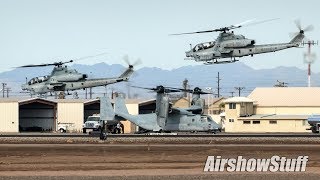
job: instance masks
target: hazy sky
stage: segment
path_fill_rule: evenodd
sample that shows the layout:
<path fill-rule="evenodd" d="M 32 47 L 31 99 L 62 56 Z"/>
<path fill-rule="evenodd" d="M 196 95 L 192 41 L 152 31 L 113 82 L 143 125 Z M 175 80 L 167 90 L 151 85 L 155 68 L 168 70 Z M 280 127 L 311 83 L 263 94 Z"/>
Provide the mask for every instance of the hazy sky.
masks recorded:
<path fill-rule="evenodd" d="M 256 40 L 257 44 L 285 42 L 290 41 L 289 33 L 298 31 L 293 22 L 296 19 L 300 19 L 304 27 L 313 23 L 315 30 L 307 34 L 308 38 L 319 40 L 320 27 L 318 18 L 320 17 L 319 9 L 320 5 L 319 0 L 291 1 L 267 0 L 269 1 L 247 0 L 221 1 L 205 0 L 105 0 L 0 0 L 0 21 L 1 25 L 0 32 L 0 71 L 7 70 L 11 67 L 28 64 L 47 63 L 55 61 L 66 60 L 107 52 L 105 56 L 89 59 L 78 63 L 91 64 L 99 62 L 105 62 L 109 64 L 117 63 L 124 64 L 122 57 L 127 53 L 132 59 L 141 58 L 144 66 L 160 67 L 167 69 L 177 68 L 184 65 L 196 65 L 201 64 L 193 61 L 184 61 L 185 51 L 189 49 L 189 45 L 214 40 L 218 34 L 212 33 L 197 35 L 167 36 L 171 33 L 187 32 L 217 28 L 234 24 L 255 18 L 259 20 L 274 18 L 280 18 L 279 20 L 240 29 L 235 32 L 244 35 L 248 38 Z M 280 66 L 296 66 L 302 69 L 308 67 L 303 62 L 303 53 L 308 50 L 304 48 L 295 48 L 278 52 L 242 58 L 243 62 L 256 69 L 269 68 Z M 320 59 L 313 66 L 314 72 L 320 72 Z M 319 46 L 313 48 L 313 52 L 319 52 Z"/>

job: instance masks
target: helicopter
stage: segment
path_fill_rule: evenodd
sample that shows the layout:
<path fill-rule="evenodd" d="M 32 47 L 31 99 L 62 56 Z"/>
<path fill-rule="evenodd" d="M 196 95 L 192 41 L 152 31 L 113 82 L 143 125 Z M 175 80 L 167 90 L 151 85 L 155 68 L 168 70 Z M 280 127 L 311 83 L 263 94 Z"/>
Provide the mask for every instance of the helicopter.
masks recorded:
<path fill-rule="evenodd" d="M 124 99 L 120 96 L 116 98 L 114 106 L 114 115 L 128 120 L 137 125 L 148 131 L 161 132 L 181 131 L 190 132 L 199 131 L 217 133 L 215 132 L 221 131 L 221 126 L 219 125 L 208 115 L 203 114 L 203 110 L 202 110 L 204 103 L 202 105 L 203 100 L 197 101 L 196 97 L 193 105 L 189 108 L 176 108 L 172 107 L 172 104 L 169 99 L 166 95 L 168 93 L 181 92 L 181 89 L 176 88 L 165 87 L 160 85 L 154 88 L 146 88 L 138 87 L 140 88 L 154 91 L 157 93 L 156 98 L 156 108 L 155 113 L 146 114 L 134 115 L 129 114 L 127 109 L 125 105 Z M 110 108 L 112 103 L 109 103 Z M 197 93 L 200 94 L 201 90 Z"/>
<path fill-rule="evenodd" d="M 23 89 L 21 90 L 30 92 L 31 95 L 35 95 L 37 94 L 42 95 L 47 93 L 58 92 L 63 92 L 67 91 L 67 92 L 76 90 L 107 85 L 129 80 L 130 76 L 134 73 L 134 65 L 140 63 L 140 60 L 133 64 L 130 64 L 128 60 L 124 59 L 128 62 L 128 67 L 120 76 L 116 77 L 108 78 L 88 79 L 88 75 L 77 72 L 77 70 L 68 68 L 65 64 L 75 62 L 72 60 L 64 62 L 57 62 L 45 64 L 31 65 L 27 65 L 18 67 L 18 68 L 35 67 L 54 66 L 54 67 L 50 75 L 43 76 L 39 77 L 35 77 L 31 79 L 20 87 Z"/>
<path fill-rule="evenodd" d="M 246 56 L 252 56 L 256 54 L 269 53 L 286 49 L 295 47 L 299 47 L 301 43 L 305 36 L 304 34 L 305 32 L 313 30 L 313 26 L 310 25 L 303 29 L 299 20 L 296 20 L 295 23 L 299 30 L 300 31 L 295 33 L 293 39 L 287 43 L 267 44 L 256 45 L 256 41 L 253 39 L 249 39 L 244 36 L 239 34 L 235 34 L 232 30 L 240 28 L 245 26 L 254 25 L 270 21 L 277 20 L 275 19 L 271 19 L 258 22 L 252 22 L 255 20 L 250 20 L 234 25 L 219 28 L 210 30 L 175 34 L 170 35 L 177 35 L 192 34 L 201 33 L 220 32 L 218 36 L 215 41 L 200 43 L 193 47 L 190 43 L 190 51 L 185 52 L 186 56 L 185 60 L 192 60 L 197 61 L 204 62 L 205 65 L 218 64 L 233 63 L 239 61 L 238 57 L 239 58 Z M 228 58 L 228 60 L 224 60 Z"/>

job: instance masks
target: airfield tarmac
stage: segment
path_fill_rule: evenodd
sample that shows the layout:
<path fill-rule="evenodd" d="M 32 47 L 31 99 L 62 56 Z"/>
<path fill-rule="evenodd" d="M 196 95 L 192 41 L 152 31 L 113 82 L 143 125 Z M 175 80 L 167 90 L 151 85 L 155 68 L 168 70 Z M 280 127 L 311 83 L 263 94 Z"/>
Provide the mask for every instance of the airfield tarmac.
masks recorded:
<path fill-rule="evenodd" d="M 318 179 L 320 175 L 320 144 L 286 144 L 280 143 L 258 144 L 242 143 L 240 142 L 236 144 L 203 144 L 199 143 L 195 144 L 191 143 L 185 144 L 178 143 L 172 144 L 151 143 L 109 144 L 103 143 L 99 144 L 0 144 L 0 179 L 107 179 L 204 179 L 293 179 Z M 274 155 L 285 156 L 288 158 L 295 158 L 300 155 L 309 155 L 309 161 L 307 164 L 306 172 L 288 173 L 272 173 L 268 172 L 264 173 L 234 172 L 230 173 L 226 172 L 203 172 L 203 168 L 208 155 L 221 156 L 224 158 L 235 158 L 241 154 L 245 158 L 269 158 Z M 41 176 L 36 178 L 33 176 Z"/>

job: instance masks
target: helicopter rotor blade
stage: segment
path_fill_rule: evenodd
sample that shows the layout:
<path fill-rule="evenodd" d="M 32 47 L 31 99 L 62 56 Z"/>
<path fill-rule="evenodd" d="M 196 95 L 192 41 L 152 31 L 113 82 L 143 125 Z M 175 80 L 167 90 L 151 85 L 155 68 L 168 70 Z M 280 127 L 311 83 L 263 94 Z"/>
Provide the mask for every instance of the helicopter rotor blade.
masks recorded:
<path fill-rule="evenodd" d="M 191 34 L 204 33 L 208 33 L 217 31 L 217 29 L 215 29 L 213 30 L 200 31 L 192 32 L 183 33 L 171 34 L 168 35 L 182 35 Z"/>
<path fill-rule="evenodd" d="M 249 20 L 245 23 L 242 25 L 241 26 L 241 27 L 254 26 L 252 25 L 262 24 L 263 23 L 272 21 L 280 19 L 281 18 L 271 18 L 273 19 L 268 19 L 260 21 L 255 22 L 254 23 L 255 19 L 251 20 Z M 251 22 L 253 23 L 250 23 Z"/>
<path fill-rule="evenodd" d="M 142 64 L 142 60 L 139 58 L 131 65 L 136 66 L 141 65 Z"/>
<path fill-rule="evenodd" d="M 243 26 L 244 25 L 253 21 L 255 21 L 255 19 L 250 19 L 252 20 L 247 20 L 243 22 L 233 25 L 229 26 L 232 27 L 238 28 Z"/>
<path fill-rule="evenodd" d="M 130 65 L 129 59 L 128 55 L 124 55 L 126 56 L 123 56 L 123 60 L 124 60 L 126 64 Z"/>
<path fill-rule="evenodd" d="M 301 22 L 300 19 L 298 19 L 294 20 L 294 21 L 296 25 L 300 32 L 301 29 L 302 30 Z"/>
<path fill-rule="evenodd" d="M 238 28 L 250 26 L 259 24 L 271 21 L 277 20 L 280 18 L 272 18 L 274 19 L 269 19 L 255 22 L 255 19 L 247 20 L 243 22 L 233 25 L 226 27 L 224 27 L 216 29 L 209 30 L 203 31 L 189 32 L 185 33 L 171 34 L 169 35 L 182 35 L 191 34 L 204 33 L 208 33 L 213 32 L 224 31 L 222 32 L 228 31 L 232 29 L 236 29 Z"/>
<path fill-rule="evenodd" d="M 131 67 L 137 66 L 142 64 L 142 62 L 140 58 L 139 58 L 133 63 L 132 64 L 130 63 L 128 55 L 125 55 L 123 58 L 123 59 L 128 66 Z"/>
<path fill-rule="evenodd" d="M 305 32 L 313 31 L 314 27 L 313 25 L 310 25 L 303 29 L 304 31 Z"/>
<path fill-rule="evenodd" d="M 92 58 L 100 56 L 107 54 L 109 53 L 105 52 L 103 53 L 102 53 L 94 55 L 86 56 L 74 59 L 74 61 L 78 61 L 90 58 Z"/>

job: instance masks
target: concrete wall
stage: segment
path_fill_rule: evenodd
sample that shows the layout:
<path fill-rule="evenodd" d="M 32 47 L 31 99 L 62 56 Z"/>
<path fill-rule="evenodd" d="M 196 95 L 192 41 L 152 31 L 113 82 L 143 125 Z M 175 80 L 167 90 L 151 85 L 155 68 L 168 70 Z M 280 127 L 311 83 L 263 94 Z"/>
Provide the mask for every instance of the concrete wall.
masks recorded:
<path fill-rule="evenodd" d="M 57 106 L 57 123 L 69 123 L 74 124 L 68 129 L 72 132 L 82 132 L 82 128 L 84 117 L 84 108 L 83 103 L 79 102 L 80 103 L 70 102 L 71 103 L 65 102 L 59 102 Z"/>
<path fill-rule="evenodd" d="M 1 102 L 0 105 L 0 132 L 19 132 L 19 106 L 18 102 Z"/>

